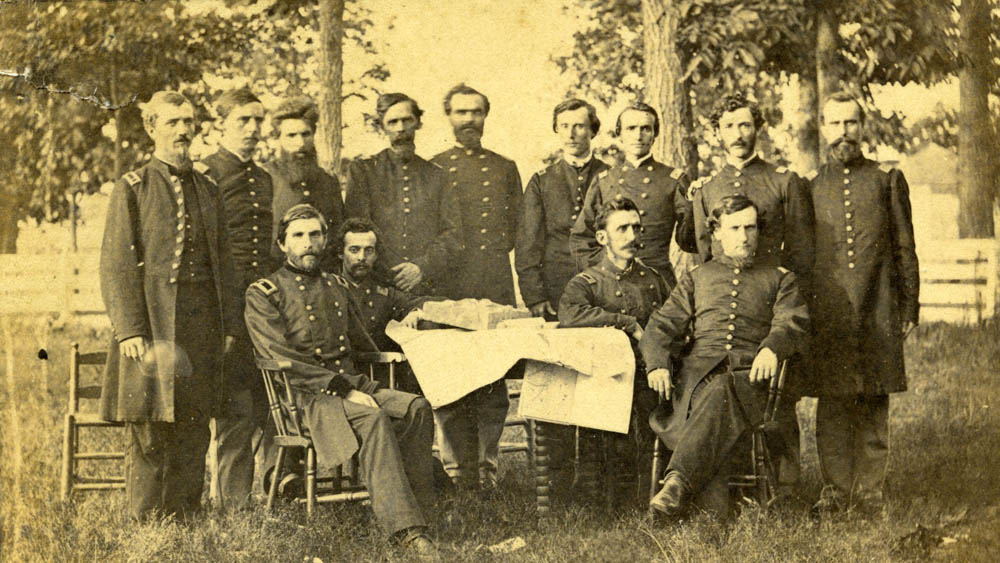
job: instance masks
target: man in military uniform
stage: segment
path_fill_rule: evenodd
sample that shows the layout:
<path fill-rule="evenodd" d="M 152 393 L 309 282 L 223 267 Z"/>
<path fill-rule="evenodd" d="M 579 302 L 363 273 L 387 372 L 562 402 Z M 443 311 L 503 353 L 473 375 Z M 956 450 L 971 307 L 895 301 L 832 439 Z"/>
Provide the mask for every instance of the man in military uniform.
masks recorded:
<path fill-rule="evenodd" d="M 659 116 L 652 107 L 643 103 L 635 103 L 620 113 L 616 125 L 616 134 L 620 137 L 626 157 L 624 163 L 602 172 L 593 180 L 585 198 L 583 208 L 571 231 L 569 245 L 579 271 L 601 261 L 603 252 L 595 237 L 595 218 L 605 201 L 621 197 L 632 199 L 638 207 L 643 223 L 638 242 L 638 256 L 644 263 L 660 272 L 671 288 L 675 285 L 676 279 L 669 258 L 670 244 L 675 235 L 679 248 L 690 253 L 694 251 L 691 203 L 687 198 L 689 180 L 683 171 L 657 162 L 649 153 L 660 129 Z"/>
<path fill-rule="evenodd" d="M 444 98 L 444 106 L 456 138 L 456 146 L 435 156 L 431 161 L 444 169 L 458 205 L 462 248 L 449 266 L 449 284 L 445 294 L 452 299 L 472 298 L 489 300 L 500 304 L 515 305 L 515 294 L 509 254 L 513 248 L 522 193 L 520 175 L 513 161 L 482 147 L 481 140 L 490 105 L 487 96 L 464 84 L 451 88 Z M 435 419 L 439 429 L 439 445 L 445 469 L 458 485 L 469 486 L 477 482 L 487 491 L 496 487 L 499 444 L 509 405 L 506 383 L 501 380 L 476 390 L 459 400 L 435 410 Z"/>
<path fill-rule="evenodd" d="M 535 316 L 553 320 L 565 285 L 578 272 L 569 251 L 569 233 L 582 208 L 587 189 L 597 175 L 608 169 L 608 165 L 592 155 L 590 143 L 601 127 L 594 106 L 580 99 L 569 99 L 557 105 L 553 112 L 553 129 L 563 144 L 561 158 L 532 176 L 525 190 L 522 202 L 521 219 L 516 239 L 515 264 L 522 298 Z"/>
<path fill-rule="evenodd" d="M 559 319 L 561 327 L 613 327 L 624 331 L 631 337 L 634 349 L 642 336 L 644 327 L 651 313 L 667 299 L 670 289 L 663 277 L 636 257 L 641 227 L 639 208 L 628 198 L 616 198 L 605 202 L 595 219 L 595 239 L 606 251 L 600 262 L 578 274 L 566 285 L 559 304 Z M 632 500 L 649 498 L 649 484 L 652 435 L 648 425 L 648 417 L 656 402 L 656 394 L 647 385 L 644 368 L 636 349 L 637 360 L 629 435 L 612 434 L 618 468 L 613 474 L 626 476 L 625 485 L 637 484 L 631 491 Z M 622 494 L 615 499 L 623 502 L 628 498 Z"/>
<path fill-rule="evenodd" d="M 741 441 L 746 442 L 749 428 L 747 420 L 760 421 L 766 396 L 766 382 L 777 374 L 781 361 L 805 350 L 809 319 L 805 301 L 799 291 L 794 274 L 782 267 L 755 262 L 759 212 L 753 202 L 743 195 L 725 196 L 711 213 L 710 229 L 718 252 L 714 259 L 683 275 L 667 302 L 651 316 L 639 345 L 647 366 L 649 386 L 672 403 L 657 408 L 649 423 L 672 452 L 663 487 L 650 502 L 652 508 L 671 515 L 683 514 L 693 499 L 699 507 L 726 516 L 730 508 L 727 487 L 728 469 Z M 772 453 L 782 450 L 783 440 L 771 440 Z M 681 352 L 688 334 L 692 337 L 686 352 Z M 674 371 L 674 360 L 680 360 L 679 372 Z"/>
<path fill-rule="evenodd" d="M 860 151 L 865 113 L 855 98 L 843 93 L 832 96 L 823 108 L 821 131 L 830 148 L 828 160 L 812 179 L 816 221 L 816 255 L 813 298 L 810 304 L 815 321 L 814 341 L 823 345 L 812 346 L 813 388 L 808 394 L 818 395 L 816 435 L 820 464 L 826 486 L 818 508 L 838 508 L 846 500 L 859 501 L 877 508 L 883 503 L 883 487 L 889 450 L 888 435 L 889 393 L 906 391 L 903 351 L 903 341 L 919 320 L 919 276 L 907 182 L 900 171 L 865 158 Z"/>
<path fill-rule="evenodd" d="M 241 296 L 250 283 L 274 271 L 279 265 L 270 252 L 272 221 L 272 185 L 270 175 L 254 162 L 253 157 L 259 141 L 264 112 L 263 104 L 248 88 L 224 91 L 215 101 L 215 110 L 221 120 L 222 134 L 218 151 L 202 160 L 206 173 L 219 185 L 226 219 L 226 226 L 236 273 L 236 282 Z M 241 320 L 241 328 L 232 351 L 226 358 L 227 391 L 229 395 L 229 412 L 213 421 L 217 463 L 211 478 L 221 506 L 238 508 L 246 505 L 251 493 L 254 468 L 252 439 L 256 430 L 265 428 L 267 420 L 267 406 L 259 373 L 255 366 L 252 345 Z"/>
<path fill-rule="evenodd" d="M 349 293 L 350 283 L 338 275 L 321 271 L 319 265 L 328 230 L 323 216 L 313 207 L 303 203 L 289 209 L 279 222 L 277 240 L 288 261 L 271 275 L 250 285 L 246 293 L 245 317 L 249 334 L 258 353 L 264 358 L 289 361 L 292 367 L 285 371 L 293 388 L 293 400 L 312 439 L 320 464 L 327 466 L 343 465 L 357 451 L 361 475 L 369 493 L 376 519 L 391 534 L 421 555 L 436 554 L 436 549 L 426 536 L 425 510 L 432 508 L 431 468 L 433 427 L 430 405 L 421 397 L 385 388 L 357 373 L 349 356 L 359 331 Z"/>
<path fill-rule="evenodd" d="M 346 207 L 348 216 L 369 219 L 378 227 L 380 256 L 377 273 L 382 282 L 402 290 L 424 295 L 443 292 L 442 283 L 455 255 L 459 249 L 459 207 L 455 197 L 456 191 L 449 186 L 444 170 L 415 154 L 415 133 L 421 126 L 422 111 L 415 100 L 400 92 L 380 95 L 376 105 L 379 128 L 388 139 L 390 146 L 372 157 L 357 159 L 348 168 Z"/>
<path fill-rule="evenodd" d="M 344 206 L 339 181 L 318 165 L 314 140 L 318 116 L 315 104 L 309 98 L 298 98 L 285 101 L 279 106 L 270 119 L 277 138 L 279 150 L 277 158 L 265 166 L 273 181 L 273 197 L 272 212 L 275 223 L 293 206 L 302 203 L 313 205 L 323 214 L 332 229 L 338 229 L 344 218 Z M 320 263 L 321 270 L 332 272 L 340 270 L 336 248 L 326 248 Z M 272 251 L 280 260 L 281 252 L 273 245 Z"/>
<path fill-rule="evenodd" d="M 215 182 L 193 169 L 187 153 L 195 131 L 193 106 L 181 93 L 161 90 L 142 106 L 143 125 L 154 143 L 153 158 L 145 165 L 125 175 L 116 185 L 110 198 L 100 260 L 101 290 L 113 330 L 101 400 L 102 418 L 126 422 L 130 439 L 125 480 L 129 514 L 136 519 L 155 511 L 185 517 L 199 507 L 209 439 L 209 418 L 218 415 L 224 399 L 222 359 L 239 330 L 239 310 L 221 200 Z"/>

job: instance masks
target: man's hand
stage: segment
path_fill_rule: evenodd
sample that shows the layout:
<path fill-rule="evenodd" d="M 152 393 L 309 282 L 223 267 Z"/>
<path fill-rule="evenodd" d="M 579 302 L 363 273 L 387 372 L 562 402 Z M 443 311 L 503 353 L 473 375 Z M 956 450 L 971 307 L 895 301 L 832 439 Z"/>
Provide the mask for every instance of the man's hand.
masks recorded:
<path fill-rule="evenodd" d="M 648 386 L 657 392 L 662 399 L 669 400 L 672 390 L 671 374 L 669 370 L 663 368 L 659 368 L 647 373 Z"/>
<path fill-rule="evenodd" d="M 410 262 L 403 262 L 391 268 L 395 275 L 393 282 L 396 287 L 404 291 L 411 291 L 423 280 L 423 274 L 419 266 Z"/>
<path fill-rule="evenodd" d="M 916 328 L 917 324 L 911 321 L 904 321 L 901 327 L 902 339 L 905 340 L 912 331 Z"/>
<path fill-rule="evenodd" d="M 756 383 L 769 380 L 776 374 L 778 366 L 778 362 L 776 354 L 769 348 L 765 347 L 759 351 L 754 359 L 749 376 L 750 383 Z"/>
<path fill-rule="evenodd" d="M 224 355 L 229 353 L 231 350 L 235 341 L 235 337 L 227 335 L 224 341 Z"/>
<path fill-rule="evenodd" d="M 379 406 L 372 396 L 357 390 L 352 390 L 346 395 L 345 400 L 365 406 L 377 409 Z"/>
<path fill-rule="evenodd" d="M 420 309 L 416 309 L 407 314 L 400 322 L 404 326 L 408 328 L 417 329 L 418 321 L 423 318 L 423 314 Z"/>
<path fill-rule="evenodd" d="M 558 314 L 552 308 L 548 301 L 546 300 L 533 305 L 529 308 L 533 317 L 544 317 L 547 315 L 551 316 L 555 316 Z"/>
<path fill-rule="evenodd" d="M 124 340 L 119 343 L 120 351 L 123 356 L 140 362 L 148 349 L 148 344 L 146 338 L 139 336 L 135 336 Z"/>

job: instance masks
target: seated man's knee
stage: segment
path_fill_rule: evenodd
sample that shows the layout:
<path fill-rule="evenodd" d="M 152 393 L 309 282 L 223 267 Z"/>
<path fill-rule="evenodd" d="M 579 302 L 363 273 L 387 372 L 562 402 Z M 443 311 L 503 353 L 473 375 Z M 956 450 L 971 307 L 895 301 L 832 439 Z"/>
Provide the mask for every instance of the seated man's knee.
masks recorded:
<path fill-rule="evenodd" d="M 427 399 L 421 396 L 417 396 L 409 405 L 407 415 L 415 418 L 419 417 L 420 418 L 428 417 L 432 416 L 432 409 L 430 404 Z"/>

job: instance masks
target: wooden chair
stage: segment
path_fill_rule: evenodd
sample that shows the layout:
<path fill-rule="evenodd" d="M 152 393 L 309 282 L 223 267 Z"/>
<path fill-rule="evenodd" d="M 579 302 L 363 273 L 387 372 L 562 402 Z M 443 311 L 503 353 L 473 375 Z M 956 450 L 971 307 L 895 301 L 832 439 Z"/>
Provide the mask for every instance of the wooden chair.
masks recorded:
<path fill-rule="evenodd" d="M 81 385 L 81 367 L 97 367 L 99 372 L 108 360 L 106 352 L 79 353 L 79 343 L 73 342 L 71 346 L 69 374 L 69 390 L 68 407 L 64 422 L 64 432 L 60 494 L 62 500 L 68 500 L 75 491 L 123 489 L 125 485 L 124 476 L 81 476 L 79 472 L 82 461 L 124 461 L 125 451 L 80 451 L 81 428 L 123 428 L 124 424 L 120 422 L 111 422 L 100 419 L 98 413 L 91 411 L 81 412 L 81 401 L 88 401 L 93 405 L 101 396 L 101 383 Z"/>
<path fill-rule="evenodd" d="M 788 360 L 781 362 L 778 375 L 771 378 L 762 419 L 757 422 L 750 420 L 745 411 L 741 411 L 745 421 L 750 429 L 750 455 L 749 472 L 739 473 L 730 476 L 728 482 L 731 491 L 738 493 L 742 498 L 753 499 L 762 509 L 767 510 L 775 500 L 778 474 L 768 446 L 769 435 L 773 435 L 780 430 L 779 425 L 775 418 L 780 406 L 784 391 Z M 658 438 L 654 440 L 652 475 L 651 499 L 658 492 L 662 484 L 668 458 L 664 453 L 664 447 Z"/>

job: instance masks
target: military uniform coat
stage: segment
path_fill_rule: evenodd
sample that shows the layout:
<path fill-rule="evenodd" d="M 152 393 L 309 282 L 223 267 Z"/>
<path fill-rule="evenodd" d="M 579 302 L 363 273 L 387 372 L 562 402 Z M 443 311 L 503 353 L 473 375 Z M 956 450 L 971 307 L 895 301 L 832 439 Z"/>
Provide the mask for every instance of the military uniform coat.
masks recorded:
<path fill-rule="evenodd" d="M 688 180 L 683 171 L 662 164 L 648 157 L 636 167 L 627 161 L 599 174 L 592 182 L 585 199 L 583 209 L 570 233 L 570 249 L 579 271 L 599 262 L 604 249 L 595 239 L 595 222 L 604 202 L 621 197 L 630 198 L 639 209 L 642 225 L 639 240 L 638 256 L 644 263 L 660 272 L 671 288 L 677 283 L 669 257 L 670 244 L 677 226 L 677 242 L 681 249 L 688 252 L 695 251 L 691 204 L 687 198 Z"/>
<path fill-rule="evenodd" d="M 308 411 L 302 413 L 313 434 L 325 437 L 315 442 L 317 452 L 326 464 L 337 465 L 347 462 L 359 446 L 343 409 L 343 398 L 353 389 L 372 395 L 380 385 L 358 374 L 351 359 L 352 341 L 359 342 L 364 339 L 357 320 L 358 312 L 352 308 L 348 282 L 337 274 L 298 271 L 287 264 L 271 275 L 252 284 L 246 291 L 245 321 L 252 341 L 258 353 L 264 358 L 291 361 L 291 368 L 285 371 L 297 397 L 296 404 L 308 404 L 308 397 L 329 389 L 334 391 L 339 404 L 327 411 L 335 414 L 320 420 L 312 420 Z"/>
<path fill-rule="evenodd" d="M 393 351 L 399 349 L 398 345 L 385 334 L 385 329 L 390 320 L 400 321 L 407 315 L 421 306 L 428 298 L 419 296 L 377 283 L 372 277 L 358 281 L 345 272 L 342 277 L 349 282 L 349 292 L 360 314 L 361 324 L 379 351 Z"/>
<path fill-rule="evenodd" d="M 289 158 L 275 160 L 265 165 L 265 169 L 271 175 L 273 184 L 273 200 L 272 204 L 273 224 L 273 236 L 276 237 L 278 225 L 285 212 L 295 205 L 305 203 L 314 206 L 323 214 L 329 228 L 328 233 L 337 233 L 344 220 L 344 205 L 339 182 L 337 178 L 327 173 L 314 162 L 304 163 Z M 337 249 L 335 244 L 328 244 L 321 260 L 321 268 L 326 271 L 333 272 L 339 271 L 341 249 Z M 273 238 L 272 254 L 279 263 L 285 259 Z"/>
<path fill-rule="evenodd" d="M 100 411 L 103 419 L 132 422 L 171 422 L 175 421 L 174 386 L 177 364 L 170 345 L 174 340 L 177 287 L 185 241 L 186 215 L 193 211 L 200 215 L 205 234 L 221 319 L 214 319 L 220 327 L 219 335 L 236 335 L 238 330 L 239 312 L 233 270 L 218 188 L 210 178 L 196 171 L 192 172 L 199 210 L 189 209 L 196 203 L 184 200 L 180 181 L 161 160 L 155 159 L 122 177 L 117 183 L 110 197 L 101 251 L 100 272 L 102 297 L 111 322 L 113 333 L 104 375 Z M 121 356 L 118 343 L 138 335 L 152 342 L 157 361 L 144 365 Z M 206 392 L 217 392 L 214 405 L 222 405 L 224 394 L 221 367 Z M 220 357 L 224 348 L 224 340 L 205 344 L 217 347 Z"/>
<path fill-rule="evenodd" d="M 379 269 L 384 272 L 402 262 L 411 262 L 420 267 L 424 279 L 414 292 L 428 295 L 439 288 L 447 274 L 451 259 L 458 253 L 460 246 L 460 212 L 454 190 L 440 167 L 416 155 L 405 160 L 388 148 L 373 156 L 354 160 L 348 168 L 346 206 L 347 216 L 370 219 L 379 229 Z"/>
<path fill-rule="evenodd" d="M 565 285 L 578 271 L 569 250 L 569 237 L 571 228 L 582 210 L 588 187 L 596 176 L 610 167 L 594 156 L 582 166 L 577 168 L 562 158 L 532 176 L 523 195 L 521 217 L 515 244 L 515 264 L 521 294 L 525 304 L 529 306 L 548 301 L 553 308 L 557 308 Z"/>
<path fill-rule="evenodd" d="M 460 211 L 462 248 L 449 271 L 449 289 L 446 294 L 453 299 L 470 298 L 483 298 L 502 304 L 515 305 L 515 296 L 509 254 L 513 249 L 521 207 L 522 187 L 519 172 L 514 162 L 492 151 L 481 148 L 471 149 L 460 147 L 454 147 L 435 156 L 431 161 L 445 170 Z"/>
<path fill-rule="evenodd" d="M 806 303 L 799 291 L 794 274 L 783 268 L 736 260 L 723 255 L 684 274 L 664 305 L 652 314 L 639 345 L 648 372 L 661 368 L 670 370 L 674 387 L 672 394 L 673 413 L 653 426 L 671 448 L 686 421 L 694 390 L 700 382 L 728 358 L 731 368 L 736 372 L 749 370 L 758 351 L 767 346 L 777 355 L 779 363 L 797 353 L 803 352 L 810 323 Z M 685 338 L 691 334 L 689 349 L 684 353 Z M 674 370 L 674 359 L 681 362 L 679 373 Z"/>
<path fill-rule="evenodd" d="M 782 166 L 775 166 L 756 156 L 739 167 L 728 164 L 712 176 L 701 179 L 692 184 L 695 232 L 699 254 L 705 262 L 722 250 L 713 247 L 712 237 L 707 228 L 706 220 L 725 196 L 743 195 L 751 199 L 762 213 L 764 223 L 758 234 L 758 244 L 755 258 L 758 263 L 785 267 L 795 273 L 804 295 L 808 292 L 814 257 L 814 229 L 813 208 L 808 182 Z"/>
<path fill-rule="evenodd" d="M 860 157 L 845 165 L 834 161 L 822 166 L 813 180 L 813 196 L 816 218 L 816 256 L 813 298 L 811 304 L 816 340 L 824 345 L 813 347 L 813 385 L 816 395 L 882 395 L 906 390 L 901 325 L 904 321 L 917 322 L 919 317 L 919 269 L 915 249 L 908 185 L 899 169 L 879 166 L 876 162 Z"/>

